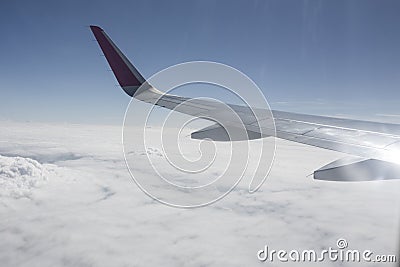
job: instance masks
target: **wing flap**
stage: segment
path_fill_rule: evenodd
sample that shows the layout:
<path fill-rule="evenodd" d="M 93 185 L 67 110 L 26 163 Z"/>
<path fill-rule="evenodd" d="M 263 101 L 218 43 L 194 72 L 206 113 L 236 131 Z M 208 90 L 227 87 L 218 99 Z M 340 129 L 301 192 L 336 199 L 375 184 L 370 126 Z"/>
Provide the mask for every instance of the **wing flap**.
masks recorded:
<path fill-rule="evenodd" d="M 261 138 L 261 134 L 260 133 L 247 130 L 247 135 L 245 136 L 241 136 L 244 138 L 236 138 L 234 137 L 239 137 L 242 135 L 238 134 L 229 135 L 228 132 L 237 130 L 233 128 L 231 128 L 227 131 L 228 130 L 218 124 L 215 124 L 208 127 L 202 129 L 191 134 L 191 138 L 196 139 L 210 139 L 216 141 L 239 141 L 257 139 Z"/>

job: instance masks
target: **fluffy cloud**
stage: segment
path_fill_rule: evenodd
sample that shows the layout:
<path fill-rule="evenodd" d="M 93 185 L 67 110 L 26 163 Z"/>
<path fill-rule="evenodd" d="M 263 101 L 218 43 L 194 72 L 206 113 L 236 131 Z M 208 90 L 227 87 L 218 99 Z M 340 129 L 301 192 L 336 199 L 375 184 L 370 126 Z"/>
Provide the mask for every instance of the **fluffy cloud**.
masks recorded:
<path fill-rule="evenodd" d="M 31 189 L 42 185 L 46 181 L 47 177 L 48 170 L 41 164 L 35 160 L 27 158 L 17 157 L 8 157 L 0 156 L 0 186 L 2 189 L 0 192 L 0 197 L 8 196 L 16 198 L 25 197 L 30 197 Z"/>

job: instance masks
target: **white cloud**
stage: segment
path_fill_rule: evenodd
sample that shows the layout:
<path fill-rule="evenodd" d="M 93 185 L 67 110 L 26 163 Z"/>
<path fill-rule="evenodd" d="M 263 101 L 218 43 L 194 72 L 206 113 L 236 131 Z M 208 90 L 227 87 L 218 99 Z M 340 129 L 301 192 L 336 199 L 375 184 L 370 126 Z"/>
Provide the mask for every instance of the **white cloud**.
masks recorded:
<path fill-rule="evenodd" d="M 104 126 L 26 124 L 9 123 L 2 124 L 0 135 L 0 158 L 2 173 L 7 173 L 10 180 L 26 178 L 41 182 L 35 186 L 28 187 L 30 197 L 17 199 L 6 197 L 8 190 L 0 188 L 0 262 L 5 266 L 237 266 L 252 266 L 258 264 L 256 254 L 265 244 L 276 249 L 317 249 L 335 245 L 336 240 L 340 237 L 346 238 L 351 248 L 374 250 L 378 253 L 396 253 L 399 221 L 399 181 L 386 181 L 362 183 L 341 183 L 316 181 L 307 176 L 314 170 L 342 156 L 342 154 L 278 140 L 277 158 L 271 173 L 261 191 L 254 194 L 247 193 L 248 180 L 244 179 L 237 189 L 221 201 L 211 206 L 192 210 L 175 209 L 162 205 L 151 199 L 138 189 L 127 172 L 122 152 L 120 127 Z M 142 168 L 140 163 L 146 156 L 144 151 L 133 151 L 138 162 L 137 168 Z M 151 170 L 141 169 L 142 175 L 154 175 Z M 153 156 L 158 157 L 160 150 L 152 148 Z M 311 266 L 307 264 L 295 263 L 295 266 Z M 39 175 L 46 169 L 45 179 Z M 336 266 L 327 262 L 325 266 Z"/>
<path fill-rule="evenodd" d="M 25 197 L 30 197 L 31 189 L 39 186 L 45 182 L 47 178 L 48 170 L 42 165 L 38 162 L 34 160 L 28 158 L 16 157 L 6 157 L 0 156 L 0 188 L 3 188 L 0 192 L 0 197 L 8 196 L 16 198 Z"/>

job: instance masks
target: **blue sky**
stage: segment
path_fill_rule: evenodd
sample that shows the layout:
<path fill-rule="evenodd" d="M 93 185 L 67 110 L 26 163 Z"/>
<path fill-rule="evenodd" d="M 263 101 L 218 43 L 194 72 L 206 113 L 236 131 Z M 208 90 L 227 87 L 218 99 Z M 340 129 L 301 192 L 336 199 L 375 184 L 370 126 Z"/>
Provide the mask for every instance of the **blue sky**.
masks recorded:
<path fill-rule="evenodd" d="M 0 108 L 0 119 L 7 120 L 72 122 L 77 123 L 121 123 L 123 114 L 129 99 L 119 88 L 104 59 L 87 26 L 91 24 L 100 25 L 135 64 L 146 78 L 166 67 L 179 63 L 196 60 L 207 60 L 225 63 L 239 69 L 253 79 L 263 91 L 273 108 L 304 113 L 351 116 L 376 119 L 394 119 L 400 112 L 400 30 L 400 1 L 360 1 L 261 1 L 3 1 L 0 5 L 0 28 L 2 35 L 0 46 L 0 86 L 2 101 Z"/>

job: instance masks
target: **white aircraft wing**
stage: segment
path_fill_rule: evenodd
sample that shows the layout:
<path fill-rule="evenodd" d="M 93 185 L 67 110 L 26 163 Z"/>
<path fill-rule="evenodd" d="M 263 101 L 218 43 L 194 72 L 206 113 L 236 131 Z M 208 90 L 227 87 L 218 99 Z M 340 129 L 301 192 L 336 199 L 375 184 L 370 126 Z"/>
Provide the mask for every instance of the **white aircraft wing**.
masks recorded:
<path fill-rule="evenodd" d="M 254 114 L 254 109 L 238 105 L 226 104 L 239 116 L 247 132 L 246 139 L 268 138 L 268 136 L 275 136 L 279 138 L 326 149 L 347 153 L 352 156 L 331 163 L 315 171 L 314 178 L 319 180 L 340 181 L 360 181 L 400 179 L 400 125 L 311 115 L 298 114 L 280 111 L 265 112 L 257 112 L 257 120 Z M 97 26 L 90 27 L 120 85 L 128 95 L 145 102 L 196 117 L 208 119 L 215 121 L 223 121 L 225 125 L 231 123 L 220 103 L 209 100 L 199 99 L 192 99 L 163 93 L 150 85 L 129 61 L 101 28 Z M 238 141 L 230 139 L 224 128 L 217 123 L 208 127 L 192 133 L 191 137 L 195 139 L 203 139 L 207 138 L 218 141 Z M 275 123 L 262 124 L 259 120 L 271 120 Z M 275 125 L 275 127 L 260 128 L 266 125 Z M 266 114 L 260 118 L 259 114 Z M 236 125 L 230 125 L 233 129 Z"/>

